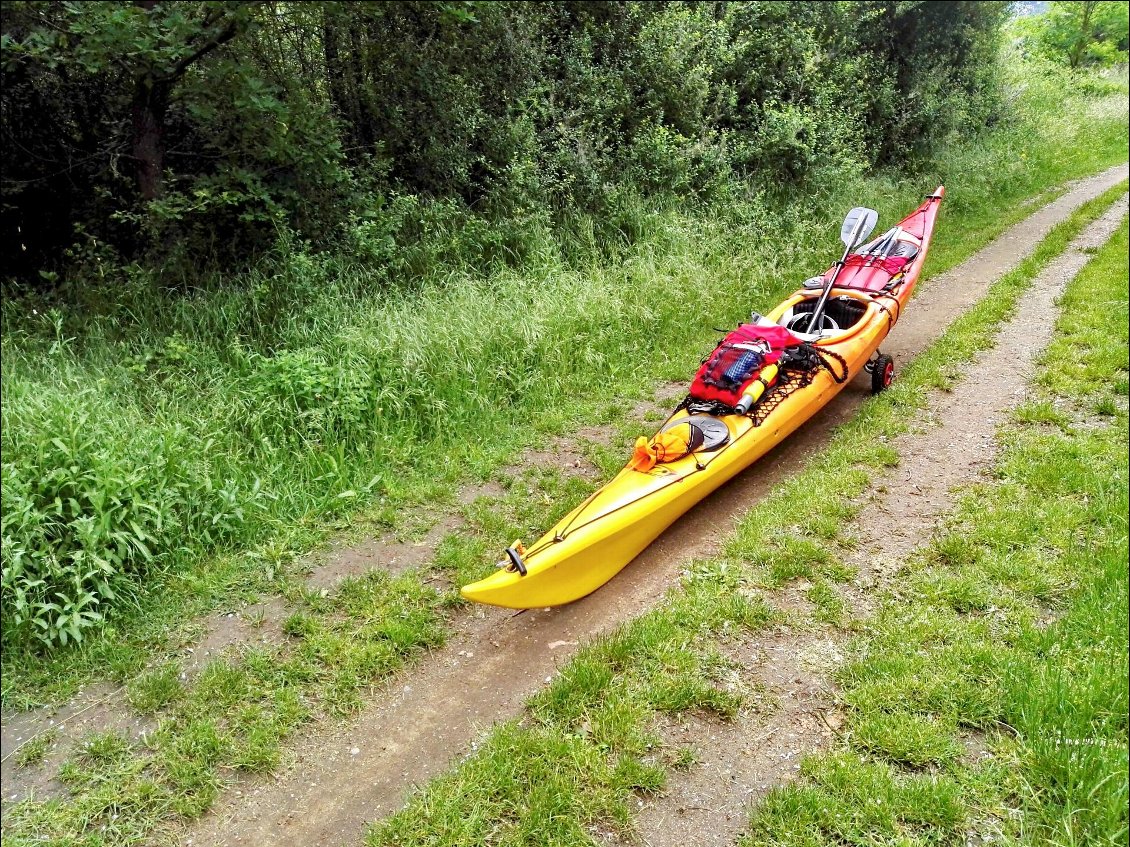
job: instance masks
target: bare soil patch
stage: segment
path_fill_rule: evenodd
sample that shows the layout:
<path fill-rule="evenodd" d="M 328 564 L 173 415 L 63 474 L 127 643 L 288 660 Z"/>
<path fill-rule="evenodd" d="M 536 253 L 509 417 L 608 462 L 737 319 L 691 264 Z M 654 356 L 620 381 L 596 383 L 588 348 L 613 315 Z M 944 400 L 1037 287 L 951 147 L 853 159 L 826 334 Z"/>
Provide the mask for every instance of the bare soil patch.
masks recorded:
<path fill-rule="evenodd" d="M 202 622 L 203 634 L 179 651 L 182 669 L 186 678 L 194 676 L 210 662 L 228 653 L 233 649 L 242 645 L 271 646 L 282 643 L 286 638 L 281 626 L 289 610 L 282 598 L 272 597 L 257 603 L 249 604 L 233 610 L 222 610 L 207 616 Z"/>
<path fill-rule="evenodd" d="M 430 559 L 436 547 L 446 535 L 462 526 L 462 520 L 457 513 L 443 512 L 420 541 L 408 540 L 392 535 L 369 539 L 350 546 L 334 545 L 312 568 L 304 581 L 307 587 L 316 591 L 328 593 L 335 589 L 347 578 L 362 576 L 370 570 L 383 569 L 394 575 L 422 566 Z M 469 502 L 473 502 L 474 496 L 468 494 Z"/>

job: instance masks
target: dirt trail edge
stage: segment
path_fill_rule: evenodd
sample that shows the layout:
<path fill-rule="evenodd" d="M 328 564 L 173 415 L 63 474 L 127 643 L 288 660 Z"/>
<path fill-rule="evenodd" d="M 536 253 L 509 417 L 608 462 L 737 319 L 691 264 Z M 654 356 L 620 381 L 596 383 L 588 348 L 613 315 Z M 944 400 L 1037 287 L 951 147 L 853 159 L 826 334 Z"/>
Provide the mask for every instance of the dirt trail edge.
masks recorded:
<path fill-rule="evenodd" d="M 998 453 L 997 429 L 1028 395 L 1037 357 L 1050 343 L 1058 310 L 1055 302 L 1072 279 L 1120 225 L 1129 205 L 1125 195 L 1041 273 L 1020 302 L 1016 315 L 999 329 L 994 348 L 981 355 L 949 393 L 933 392 L 924 416 L 932 428 L 924 433 L 908 433 L 891 443 L 901 457 L 897 468 L 874 478 L 855 527 L 859 547 L 847 561 L 858 569 L 858 577 L 846 593 L 851 617 L 866 618 L 871 614 L 877 588 L 887 585 L 911 552 L 930 541 L 939 522 L 952 508 L 954 493 L 990 471 Z M 775 704 L 766 716 L 751 708 L 729 723 L 688 722 L 674 738 L 695 748 L 701 763 L 684 776 L 674 775 L 663 795 L 645 802 L 635 818 L 640 836 L 647 847 L 718 847 L 731 844 L 748 823 L 748 805 L 796 774 L 802 756 L 826 746 L 843 719 L 836 709 L 831 672 L 840 661 L 846 633 L 833 627 L 812 628 L 801 623 L 750 637 L 739 650 L 763 698 Z"/>
<path fill-rule="evenodd" d="M 328 845 L 358 842 L 367 824 L 400 808 L 412 787 L 422 784 L 471 751 L 477 738 L 497 720 L 518 716 L 526 699 L 548 680 L 584 639 L 609 630 L 654 605 L 689 559 L 711 553 L 732 527 L 735 518 L 822 446 L 832 428 L 852 413 L 866 393 L 861 381 L 848 389 L 779 448 L 690 511 L 608 585 L 587 598 L 565 607 L 515 615 L 502 609 L 475 608 L 461 624 L 449 644 L 387 686 L 347 728 L 317 731 L 295 747 L 292 766 L 270 783 L 244 785 L 239 792 L 229 792 L 186 838 L 192 845 Z M 1032 252 L 1049 230 L 1083 204 L 1127 177 L 1126 164 L 1078 182 L 1060 198 L 1018 224 L 966 262 L 925 285 L 883 349 L 903 360 L 922 350 L 985 292 L 990 284 Z"/>

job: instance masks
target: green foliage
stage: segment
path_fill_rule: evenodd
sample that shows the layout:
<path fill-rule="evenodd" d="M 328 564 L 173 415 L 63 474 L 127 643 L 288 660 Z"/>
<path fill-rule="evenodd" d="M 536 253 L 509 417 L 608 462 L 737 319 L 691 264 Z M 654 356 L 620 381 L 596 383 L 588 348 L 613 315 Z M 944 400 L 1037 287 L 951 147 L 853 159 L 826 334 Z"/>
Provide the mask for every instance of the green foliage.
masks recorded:
<path fill-rule="evenodd" d="M 2 136 L 11 155 L 4 170 L 2 227 L 7 275 L 28 280 L 41 270 L 51 275 L 63 265 L 86 282 L 97 280 L 122 256 L 156 259 L 183 272 L 198 272 L 201 258 L 244 262 L 248 250 L 269 245 L 278 225 L 289 225 L 315 236 L 342 216 L 351 177 L 342 167 L 338 140 L 317 93 L 289 72 L 294 35 L 289 17 L 304 15 L 290 3 L 273 12 L 268 3 L 210 2 L 122 3 L 118 2 L 4 3 L 2 53 L 4 80 Z M 65 263 L 57 260 L 65 247 L 71 254 Z"/>
<path fill-rule="evenodd" d="M 103 604 L 128 602 L 130 588 L 170 544 L 182 545 L 181 534 L 191 537 L 194 545 L 208 547 L 223 543 L 239 526 L 259 496 L 254 483 L 245 491 L 238 483 L 214 483 L 206 459 L 195 450 L 201 445 L 183 425 L 157 430 L 144 424 L 145 412 L 135 407 L 108 428 L 94 422 L 105 418 L 107 404 L 93 389 L 82 389 L 68 398 L 65 391 L 35 390 L 21 402 L 17 397 L 26 386 L 11 382 L 3 413 L 3 448 L 10 456 L 25 455 L 30 462 L 4 461 L 2 495 L 4 644 L 33 638 L 47 645 L 64 645 L 82 640 L 85 631 L 103 621 Z"/>
<path fill-rule="evenodd" d="M 285 229 L 322 246 L 351 243 L 350 219 L 387 233 L 406 224 L 396 198 L 513 223 L 520 234 L 525 220 L 559 218 L 577 209 L 614 217 L 622 193 L 701 199 L 775 188 L 819 173 L 922 158 L 952 131 L 969 131 L 997 113 L 995 44 L 1003 7 L 992 3 L 791 3 L 659 4 L 643 2 L 294 3 L 166 0 L 160 3 L 5 2 L 2 43 L 4 138 L 10 157 L 2 180 L 5 273 L 34 288 L 104 279 L 135 258 L 192 286 L 206 264 L 247 265 Z M 364 237 L 360 259 L 402 277 L 387 239 Z M 510 257 L 521 238 L 508 238 L 491 252 Z"/>
<path fill-rule="evenodd" d="M 1055 0 L 1043 14 L 1018 19 L 1012 27 L 1025 46 L 1034 53 L 1076 69 L 1087 66 L 1108 67 L 1127 63 L 1128 57 L 1130 18 L 1130 3 L 1120 0 L 1101 2 L 1094 0 Z"/>

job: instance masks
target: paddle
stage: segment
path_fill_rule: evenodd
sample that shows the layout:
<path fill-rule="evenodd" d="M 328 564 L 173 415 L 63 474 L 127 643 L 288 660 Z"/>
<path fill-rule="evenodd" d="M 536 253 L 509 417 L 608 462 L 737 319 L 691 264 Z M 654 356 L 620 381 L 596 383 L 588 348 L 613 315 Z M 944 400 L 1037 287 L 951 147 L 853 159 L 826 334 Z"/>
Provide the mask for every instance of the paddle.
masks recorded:
<path fill-rule="evenodd" d="M 841 240 L 845 245 L 845 250 L 841 259 L 837 262 L 835 270 L 831 278 L 825 285 L 807 324 L 808 334 L 818 333 L 824 309 L 831 290 L 834 286 L 850 252 L 870 235 L 877 223 L 878 213 L 874 210 L 864 207 L 855 207 L 848 212 L 841 229 Z"/>

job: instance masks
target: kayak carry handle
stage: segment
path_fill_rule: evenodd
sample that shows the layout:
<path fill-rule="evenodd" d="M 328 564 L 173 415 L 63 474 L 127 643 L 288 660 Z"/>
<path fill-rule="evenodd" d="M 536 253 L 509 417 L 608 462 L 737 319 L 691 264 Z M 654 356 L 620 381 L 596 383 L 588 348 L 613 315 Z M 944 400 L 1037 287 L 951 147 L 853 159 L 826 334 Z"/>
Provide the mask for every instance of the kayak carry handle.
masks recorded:
<path fill-rule="evenodd" d="M 510 561 L 510 569 L 515 570 L 522 576 L 527 575 L 527 569 L 518 550 L 513 547 L 508 547 L 505 552 Z"/>

